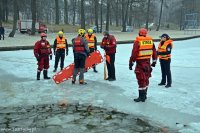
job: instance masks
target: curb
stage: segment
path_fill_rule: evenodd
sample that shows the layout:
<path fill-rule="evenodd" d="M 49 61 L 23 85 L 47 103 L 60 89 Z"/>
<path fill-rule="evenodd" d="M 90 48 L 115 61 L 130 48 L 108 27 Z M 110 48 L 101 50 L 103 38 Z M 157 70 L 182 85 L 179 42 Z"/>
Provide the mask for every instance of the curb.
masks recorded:
<path fill-rule="evenodd" d="M 33 49 L 34 46 L 13 46 L 9 47 L 0 47 L 0 51 L 7 51 L 22 50 L 28 50 Z M 200 35 L 196 35 L 196 36 L 185 37 L 179 38 L 172 38 L 173 41 L 179 41 L 192 39 L 196 38 L 200 38 Z M 117 44 L 122 44 L 133 43 L 133 40 L 128 40 L 124 41 L 117 41 Z M 158 42 L 161 40 L 159 39 L 153 39 L 154 42 Z M 100 45 L 100 42 L 98 42 L 98 45 Z M 71 47 L 71 44 L 69 44 L 69 47 Z"/>

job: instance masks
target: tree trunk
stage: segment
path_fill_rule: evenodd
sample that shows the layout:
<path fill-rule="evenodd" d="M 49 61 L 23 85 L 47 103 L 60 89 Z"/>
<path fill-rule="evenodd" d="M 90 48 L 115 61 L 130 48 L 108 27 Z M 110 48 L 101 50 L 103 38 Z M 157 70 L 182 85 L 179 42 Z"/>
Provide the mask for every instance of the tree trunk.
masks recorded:
<path fill-rule="evenodd" d="M 32 20 L 32 26 L 31 35 L 35 35 L 35 31 L 36 31 L 35 27 L 36 21 L 36 0 L 31 0 L 31 6 Z"/>
<path fill-rule="evenodd" d="M 109 31 L 109 23 L 110 9 L 110 0 L 107 0 L 107 6 L 106 19 L 106 31 Z"/>
<path fill-rule="evenodd" d="M 103 6 L 103 0 L 101 0 L 101 6 L 100 10 L 101 18 L 101 23 L 100 21 L 101 25 L 101 33 L 103 29 L 102 30 L 103 26 L 103 8 L 102 10 Z"/>
<path fill-rule="evenodd" d="M 2 12 L 3 8 L 3 4 L 2 0 L 0 0 L 0 27 L 2 24 L 2 14 L 3 16 Z"/>
<path fill-rule="evenodd" d="M 122 32 L 126 32 L 126 23 L 127 23 L 127 18 L 128 18 L 128 7 L 129 7 L 129 0 L 126 2 L 125 1 L 122 1 L 123 3 L 122 3 Z M 128 4 L 126 5 L 126 4 Z M 125 7 L 126 6 L 126 7 Z"/>
<path fill-rule="evenodd" d="M 131 26 L 132 26 L 133 22 L 132 20 L 134 19 L 132 19 L 133 17 L 132 13 L 133 15 L 133 8 L 132 7 L 133 1 L 131 1 L 130 5 L 130 9 L 129 14 L 130 12 L 129 17 L 128 25 Z"/>
<path fill-rule="evenodd" d="M 99 4 L 99 0 L 95 0 L 95 24 L 97 28 L 97 32 L 99 32 L 98 19 L 98 10 Z"/>
<path fill-rule="evenodd" d="M 84 4 L 85 0 L 81 0 L 81 28 L 84 29 L 85 29 L 85 17 L 84 8 Z"/>
<path fill-rule="evenodd" d="M 18 4 L 18 0 L 13 0 L 13 9 L 14 13 L 13 18 L 13 28 L 10 34 L 9 33 L 9 37 L 14 37 L 16 31 L 17 23 L 18 16 L 19 12 Z"/>
<path fill-rule="evenodd" d="M 148 31 L 149 18 L 149 16 L 150 12 L 149 14 L 150 8 L 150 0 L 148 0 L 148 5 L 146 15 L 146 23 L 145 27 Z"/>
<path fill-rule="evenodd" d="M 65 24 L 69 24 L 68 17 L 68 0 L 64 0 L 64 10 L 65 8 L 64 18 Z"/>
<path fill-rule="evenodd" d="M 8 22 L 8 13 L 9 15 L 8 6 L 8 1 L 7 0 L 4 2 L 6 2 L 5 4 L 6 8 L 5 6 L 6 10 L 5 8 L 6 12 L 6 22 Z"/>
<path fill-rule="evenodd" d="M 76 6 L 77 0 L 74 0 L 73 3 L 73 25 L 75 25 L 76 13 Z"/>
<path fill-rule="evenodd" d="M 162 14 L 163 4 L 164 0 L 161 0 L 161 7 L 160 12 L 159 21 L 156 31 L 159 31 L 161 20 Z"/>
<path fill-rule="evenodd" d="M 116 3 L 115 18 L 116 16 L 116 27 L 120 26 L 119 25 L 119 16 L 118 12 L 119 8 L 119 0 L 117 0 Z"/>
<path fill-rule="evenodd" d="M 57 25 L 58 23 L 59 25 L 59 5 L 58 0 L 55 0 L 55 4 L 56 16 L 56 21 L 55 19 Z"/>

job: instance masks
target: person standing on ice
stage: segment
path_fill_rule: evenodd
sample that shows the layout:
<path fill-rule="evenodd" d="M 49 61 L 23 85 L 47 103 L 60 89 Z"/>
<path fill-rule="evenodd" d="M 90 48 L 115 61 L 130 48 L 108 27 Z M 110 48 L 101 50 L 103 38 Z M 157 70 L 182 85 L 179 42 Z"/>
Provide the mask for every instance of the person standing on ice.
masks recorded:
<path fill-rule="evenodd" d="M 172 82 L 171 73 L 170 67 L 171 59 L 171 51 L 173 46 L 172 43 L 173 42 L 170 38 L 168 34 L 164 34 L 161 36 L 161 40 L 159 46 L 158 44 L 158 49 L 157 54 L 160 61 L 160 62 L 162 77 L 161 83 L 158 84 L 159 86 L 166 85 L 165 87 L 167 88 L 171 87 Z M 166 83 L 166 77 L 167 79 L 167 86 Z"/>
<path fill-rule="evenodd" d="M 35 43 L 34 50 L 34 55 L 37 61 L 38 61 L 37 65 L 38 63 L 37 76 L 37 80 L 40 80 L 40 74 L 43 69 L 43 73 L 44 79 L 50 79 L 50 77 L 48 77 L 48 71 L 47 71 L 49 67 L 49 56 L 51 61 L 52 57 L 52 54 L 51 47 L 50 43 L 46 40 L 47 36 L 45 33 L 41 33 L 40 36 L 41 36 L 41 40 L 40 40 Z"/>
<path fill-rule="evenodd" d="M 53 49 L 55 57 L 55 63 L 53 72 L 56 72 L 57 70 L 58 64 L 60 59 L 61 59 L 60 66 L 61 70 L 62 70 L 64 66 L 65 53 L 66 51 L 66 57 L 68 54 L 68 46 L 67 39 L 63 36 L 63 32 L 61 30 L 60 32 L 59 30 L 58 35 L 55 40 L 54 42 Z"/>
<path fill-rule="evenodd" d="M 139 87 L 138 89 L 139 91 L 139 97 L 133 100 L 136 102 L 145 102 L 145 101 L 147 97 L 147 91 L 149 83 L 149 79 L 151 76 L 152 69 L 151 66 L 155 68 L 157 56 L 156 53 L 156 49 L 152 39 L 150 36 L 147 36 L 147 31 L 145 28 L 141 28 L 139 31 L 139 36 L 137 36 L 134 42 L 133 48 L 132 50 L 132 54 L 129 61 L 129 69 L 132 70 L 132 68 L 135 62 L 136 62 L 135 72 Z M 151 65 L 150 63 L 151 57 L 153 61 Z"/>
<path fill-rule="evenodd" d="M 2 40 L 4 40 L 5 29 L 4 28 L 2 25 L 1 23 L 0 30 L 0 41 L 2 37 Z"/>
<path fill-rule="evenodd" d="M 105 50 L 106 56 L 106 62 L 108 73 L 108 78 L 105 80 L 114 81 L 116 80 L 115 71 L 115 64 L 114 66 L 115 58 L 116 48 L 117 46 L 115 37 L 112 35 L 110 35 L 108 31 L 104 31 L 103 33 L 104 37 L 102 40 L 101 44 L 100 45 L 101 48 Z"/>
<path fill-rule="evenodd" d="M 90 52 L 91 53 L 97 50 L 97 39 L 95 35 L 93 34 L 93 30 L 92 29 L 88 29 L 87 33 L 88 32 L 89 33 L 85 35 L 85 37 L 88 43 L 88 45 Z M 96 74 L 98 71 L 96 70 L 96 66 L 94 64 L 93 69 L 93 70 Z"/>
<path fill-rule="evenodd" d="M 72 81 L 72 84 L 75 84 L 76 80 L 76 76 L 78 72 L 79 71 L 80 71 L 79 80 L 79 84 L 87 84 L 84 80 L 84 75 L 85 65 L 86 57 L 90 55 L 90 51 L 89 51 L 87 39 L 86 41 L 85 36 L 85 30 L 83 29 L 79 29 L 78 32 L 78 36 L 76 38 L 72 39 L 72 45 L 74 56 L 74 69 Z"/>

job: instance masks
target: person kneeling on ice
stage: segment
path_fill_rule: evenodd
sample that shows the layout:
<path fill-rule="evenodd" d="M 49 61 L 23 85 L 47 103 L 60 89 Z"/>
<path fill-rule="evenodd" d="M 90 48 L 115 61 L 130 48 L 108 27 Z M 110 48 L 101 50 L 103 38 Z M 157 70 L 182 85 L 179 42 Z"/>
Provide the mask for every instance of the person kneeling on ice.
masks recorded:
<path fill-rule="evenodd" d="M 139 101 L 145 102 L 149 83 L 149 79 L 151 76 L 152 69 L 151 66 L 154 67 L 155 67 L 157 59 L 156 51 L 155 46 L 151 37 L 149 36 L 147 36 L 147 31 L 145 28 L 141 28 L 139 31 L 139 36 L 135 39 L 132 51 L 132 54 L 129 61 L 129 68 L 131 71 L 135 61 L 137 63 L 135 69 L 136 79 L 137 77 L 139 88 L 139 97 L 136 99 L 133 100 L 136 102 L 141 102 Z M 151 56 L 153 60 L 153 62 L 151 65 L 150 62 Z"/>
<path fill-rule="evenodd" d="M 72 39 L 72 45 L 74 56 L 74 69 L 72 81 L 72 84 L 75 84 L 76 78 L 76 74 L 77 76 L 78 71 L 80 71 L 79 79 L 79 83 L 82 84 L 87 84 L 84 80 L 84 72 L 86 57 L 90 55 L 90 50 L 89 52 L 88 44 L 85 38 L 85 30 L 83 29 L 79 29 L 78 32 L 78 36 L 76 38 Z"/>
<path fill-rule="evenodd" d="M 51 60 L 52 58 L 52 54 L 51 47 L 50 43 L 46 40 L 47 36 L 45 33 L 41 33 L 41 40 L 40 40 L 35 43 L 34 50 L 34 55 L 35 57 L 38 62 L 37 64 L 38 64 L 37 76 L 37 80 L 40 80 L 40 74 L 43 69 L 43 73 L 44 79 L 50 79 L 50 77 L 48 77 L 48 71 L 47 71 L 49 67 L 49 56 Z"/>

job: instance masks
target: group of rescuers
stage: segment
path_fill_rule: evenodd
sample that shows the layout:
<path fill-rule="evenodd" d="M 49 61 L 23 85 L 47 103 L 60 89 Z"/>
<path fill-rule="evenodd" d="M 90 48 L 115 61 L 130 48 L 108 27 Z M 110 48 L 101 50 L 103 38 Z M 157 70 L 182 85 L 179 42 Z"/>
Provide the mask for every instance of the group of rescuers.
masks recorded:
<path fill-rule="evenodd" d="M 157 58 L 159 58 L 161 68 L 162 78 L 161 82 L 157 85 L 161 86 L 165 86 L 166 88 L 171 87 L 172 82 L 171 75 L 170 67 L 171 57 L 171 51 L 173 47 L 172 42 L 173 42 L 170 38 L 168 34 L 162 34 L 160 44 L 159 42 L 157 52 L 152 38 L 153 37 L 147 36 L 148 31 L 144 28 L 140 28 L 137 36 L 134 42 L 131 56 L 129 60 L 129 68 L 131 71 L 134 64 L 136 62 L 135 71 L 136 76 L 138 84 L 139 97 L 133 100 L 136 102 L 144 102 L 147 98 L 147 92 L 149 84 L 149 78 L 151 77 L 152 67 L 155 67 Z M 72 46 L 74 57 L 74 66 L 75 64 L 72 80 L 72 84 L 75 84 L 78 71 L 80 71 L 79 78 L 79 84 L 88 84 L 84 80 L 84 72 L 86 72 L 85 65 L 86 58 L 93 52 L 97 50 L 97 38 L 93 33 L 93 29 L 88 29 L 87 32 L 83 29 L 78 29 L 78 36 L 72 39 Z M 41 35 L 41 39 L 35 43 L 34 50 L 34 54 L 38 63 L 37 76 L 37 80 L 40 80 L 40 74 L 43 69 L 43 73 L 44 79 L 51 79 L 48 77 L 49 59 L 52 60 L 52 52 L 50 43 L 46 40 L 47 38 L 47 34 L 43 33 Z M 109 63 L 106 59 L 106 63 L 108 72 L 108 78 L 105 80 L 112 81 L 116 81 L 115 72 L 115 64 L 114 66 L 116 49 L 117 46 L 115 37 L 107 32 L 109 31 L 104 31 L 103 34 L 104 36 L 100 45 L 100 46 L 105 52 L 106 56 L 108 56 L 110 60 Z M 55 63 L 53 72 L 57 71 L 59 60 L 61 60 L 60 65 L 60 69 L 62 70 L 64 66 L 64 60 L 68 53 L 68 45 L 67 40 L 64 35 L 62 31 L 59 31 L 53 45 L 53 53 L 55 56 Z M 95 65 L 93 66 L 93 70 L 96 74 L 97 72 Z"/>

